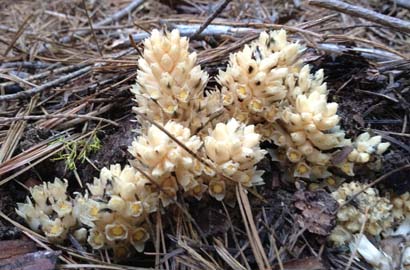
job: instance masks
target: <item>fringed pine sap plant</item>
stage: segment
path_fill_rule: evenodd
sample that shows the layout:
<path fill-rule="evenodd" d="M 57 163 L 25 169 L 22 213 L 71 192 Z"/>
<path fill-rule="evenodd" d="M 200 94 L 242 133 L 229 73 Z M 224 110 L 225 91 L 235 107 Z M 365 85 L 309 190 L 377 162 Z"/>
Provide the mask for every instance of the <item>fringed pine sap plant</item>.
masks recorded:
<path fill-rule="evenodd" d="M 73 197 L 66 194 L 67 182 L 57 179 L 52 183 L 47 183 L 31 188 L 26 204 L 18 204 L 17 213 L 24 218 L 33 230 L 40 231 L 52 242 L 63 242 L 70 233 L 81 243 L 87 242 L 93 249 L 112 249 L 116 257 L 124 257 L 134 249 L 141 252 L 152 231 L 146 219 L 150 214 L 175 202 L 178 194 L 199 199 L 208 194 L 219 201 L 231 196 L 237 183 L 247 187 L 263 184 L 262 171 L 256 169 L 256 165 L 265 156 L 266 151 L 260 148 L 260 141 L 271 140 L 277 145 L 276 156 L 291 170 L 293 176 L 314 179 L 325 179 L 332 175 L 327 169 L 334 165 L 330 160 L 342 147 L 351 146 L 352 152 L 337 165 L 348 175 L 353 175 L 353 164 L 370 162 L 372 155 L 381 155 L 388 147 L 388 143 L 382 143 L 380 136 L 372 137 L 367 133 L 361 135 L 353 142 L 345 137 L 345 132 L 339 127 L 338 104 L 327 102 L 327 89 L 322 69 L 311 75 L 311 68 L 301 61 L 302 45 L 288 41 L 285 30 L 262 33 L 259 38 L 239 52 L 231 54 L 227 69 L 220 72 L 217 78 L 221 88 L 213 91 L 204 92 L 209 75 L 196 63 L 196 54 L 188 52 L 188 38 L 181 37 L 177 30 L 167 33 L 154 30 L 150 38 L 144 41 L 144 52 L 138 63 L 139 67 L 136 83 L 132 88 L 136 103 L 134 110 L 142 125 L 141 132 L 128 148 L 134 159 L 125 168 L 117 164 L 101 170 L 100 174 L 83 194 L 77 192 Z M 346 221 L 350 228 L 356 227 Z M 379 227 L 368 229 L 378 231 Z"/>

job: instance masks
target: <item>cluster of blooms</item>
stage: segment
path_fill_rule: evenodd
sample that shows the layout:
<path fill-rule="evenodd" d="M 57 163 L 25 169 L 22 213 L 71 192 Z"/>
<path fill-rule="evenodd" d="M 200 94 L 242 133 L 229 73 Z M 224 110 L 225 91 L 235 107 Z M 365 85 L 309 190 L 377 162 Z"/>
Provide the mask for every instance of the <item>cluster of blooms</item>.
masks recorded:
<path fill-rule="evenodd" d="M 353 238 L 353 234 L 359 233 L 362 225 L 365 222 L 364 232 L 377 237 L 381 232 L 389 228 L 391 228 L 394 220 L 392 212 L 393 206 L 387 198 L 379 196 L 377 189 L 371 188 L 367 188 L 353 199 L 352 202 L 342 207 L 337 214 L 337 225 L 328 239 L 337 245 L 341 245 L 350 242 Z M 349 182 L 351 183 L 346 183 L 339 187 L 332 195 L 338 202 L 341 206 L 356 194 L 360 192 L 366 185 L 356 182 Z M 367 219 L 366 216 L 366 210 L 367 212 Z"/>
<path fill-rule="evenodd" d="M 142 251 L 146 242 L 149 238 L 149 233 L 145 221 L 146 215 L 157 210 L 158 200 L 158 195 L 151 191 L 149 180 L 146 179 L 133 168 L 128 165 L 122 170 L 120 164 L 101 169 L 100 178 L 95 178 L 93 184 L 88 184 L 89 194 L 87 191 L 84 195 L 77 193 L 74 199 L 67 196 L 67 183 L 57 179 L 52 183 L 46 183 L 36 186 L 30 190 L 34 203 L 27 197 L 27 204 L 18 204 L 17 213 L 26 220 L 33 230 L 42 230 L 50 242 L 62 242 L 70 232 L 81 244 L 86 242 L 94 249 L 109 248 L 113 250 L 115 257 L 123 257 L 130 253 L 130 248 L 134 247 L 137 251 Z"/>
<path fill-rule="evenodd" d="M 208 78 L 208 74 L 201 70 L 200 66 L 196 64 L 196 53 L 189 53 L 188 47 L 189 47 L 188 39 L 184 37 L 181 38 L 179 32 L 175 30 L 165 35 L 157 30 L 153 30 L 151 37 L 144 41 L 144 49 L 143 56 L 138 60 L 139 67 L 136 84 L 130 89 L 135 95 L 138 106 L 134 108 L 135 111 L 144 114 L 154 121 L 163 124 L 170 120 L 174 120 L 189 128 L 194 132 L 206 125 L 209 120 L 211 115 L 215 112 L 220 97 L 211 91 L 205 98 L 204 91 Z"/>
<path fill-rule="evenodd" d="M 32 188 L 31 193 L 34 203 L 28 198 L 26 204 L 19 204 L 17 212 L 26 220 L 32 229 L 42 231 L 52 241 L 63 241 L 70 232 L 81 242 L 87 242 L 93 249 L 110 248 L 119 257 L 129 253 L 131 246 L 141 252 L 150 236 L 147 215 L 173 203 L 179 194 L 200 200 L 206 192 L 217 200 L 228 198 L 236 184 L 251 186 L 263 184 L 262 173 L 255 167 L 267 152 L 259 147 L 261 139 L 271 139 L 284 150 L 288 159 L 295 168 L 294 176 L 324 178 L 331 175 L 327 170 L 333 153 L 326 152 L 344 146 L 353 146 L 353 150 L 340 167 L 352 175 L 352 163 L 357 162 L 368 162 L 372 153 L 381 154 L 389 145 L 381 142 L 380 137 L 371 137 L 367 133 L 352 144 L 338 125 L 337 103 L 327 103 L 327 91 L 321 69 L 311 76 L 309 65 L 303 65 L 299 57 L 303 49 L 298 43 L 288 43 L 285 30 L 261 34 L 259 39 L 231 57 L 227 70 L 219 73 L 218 80 L 222 87 L 220 91 L 203 93 L 209 76 L 197 65 L 195 53 L 189 53 L 187 39 L 180 36 L 177 30 L 164 34 L 154 29 L 150 38 L 145 40 L 144 56 L 140 58 L 137 79 L 132 91 L 135 95 L 137 116 L 150 119 L 144 126 L 129 148 L 134 160 L 122 169 L 119 164 L 101 170 L 101 176 L 88 185 L 89 191 L 71 198 L 66 195 L 67 183 L 58 180 Z M 371 214 L 388 221 L 384 211 L 387 205 L 374 194 L 374 200 L 369 200 L 371 190 L 359 197 L 361 207 L 373 205 Z M 354 217 L 359 224 L 363 217 L 361 211 L 350 208 L 340 214 L 351 233 L 357 232 L 357 226 L 350 219 Z M 378 225 L 371 217 L 367 231 L 376 233 L 385 227 Z M 346 200 L 352 187 L 347 187 L 338 200 Z"/>
<path fill-rule="evenodd" d="M 24 218 L 31 228 L 37 231 L 41 229 L 47 237 L 52 241 L 58 242 L 64 239 L 69 231 L 76 223 L 76 218 L 72 215 L 73 205 L 66 193 L 68 184 L 56 178 L 53 183 L 50 182 L 35 186 L 29 190 L 33 200 L 31 200 L 28 196 L 26 204 L 18 203 L 18 209 L 16 209 L 17 214 Z M 83 232 L 79 231 L 75 233 L 79 237 Z"/>
<path fill-rule="evenodd" d="M 223 200 L 236 182 L 248 186 L 263 184 L 262 171 L 256 170 L 256 165 L 264 156 L 266 152 L 258 147 L 262 136 L 255 132 L 254 125 L 246 125 L 233 118 L 214 124 L 211 117 L 222 105 L 220 91 L 210 92 L 205 96 L 203 90 L 209 76 L 196 65 L 196 55 L 188 52 L 188 42 L 186 38 L 181 38 L 177 31 L 163 34 L 156 30 L 145 42 L 144 56 L 139 60 L 139 69 L 136 84 L 132 90 L 139 105 L 134 108 L 138 115 L 143 114 L 152 121 L 145 126 L 129 147 L 129 151 L 135 159 L 123 169 L 118 164 L 102 170 L 100 176 L 88 185 L 89 193 L 79 194 L 73 199 L 69 199 L 66 195 L 57 197 L 68 199 L 65 203 L 70 206 L 67 216 L 71 219 L 62 216 L 55 220 L 63 231 L 53 238 L 49 235 L 47 226 L 32 224 L 32 220 L 43 212 L 45 217 L 55 215 L 48 210 L 30 211 L 39 205 L 48 206 L 40 202 L 33 206 L 28 198 L 28 204 L 19 205 L 18 213 L 27 220 L 32 229 L 43 231 L 50 240 L 64 240 L 69 231 L 80 241 L 86 241 L 94 249 L 111 248 L 117 256 L 127 254 L 132 245 L 137 251 L 142 251 L 149 236 L 146 219 L 149 214 L 157 210 L 160 204 L 165 207 L 173 203 L 177 198 L 178 193 L 200 200 L 206 191 L 217 200 Z M 33 188 L 33 191 L 47 187 L 50 183 Z M 35 198 L 40 197 L 35 192 L 31 194 Z"/>
<path fill-rule="evenodd" d="M 393 217 L 399 221 L 402 221 L 406 219 L 410 218 L 410 192 L 406 192 L 398 196 L 392 198 L 393 210 Z"/>
<path fill-rule="evenodd" d="M 224 197 L 228 178 L 247 186 L 262 184 L 261 171 L 257 171 L 255 165 L 265 156 L 265 151 L 259 148 L 260 135 L 254 132 L 254 126 L 247 126 L 231 118 L 227 123 L 218 123 L 215 128 L 209 130 L 209 135 L 201 137 L 191 134 L 189 129 L 173 121 L 168 121 L 164 128 L 173 138 L 169 136 L 154 125 L 148 128 L 147 133 L 138 137 L 131 145 L 129 151 L 143 167 L 147 174 L 149 174 L 160 190 L 159 195 L 164 206 L 170 204 L 176 197 L 177 192 L 180 188 L 186 195 L 200 199 L 207 189 L 210 195 L 221 201 Z M 190 150 L 190 153 L 176 142 L 177 140 Z"/>
<path fill-rule="evenodd" d="M 338 224 L 330 236 L 330 240 L 337 246 L 348 244 L 352 252 L 355 250 L 362 258 L 376 270 L 405 269 L 410 269 L 410 248 L 404 243 L 410 234 L 410 193 L 407 192 L 401 195 L 390 198 L 379 197 L 377 190 L 370 188 L 361 195 L 350 205 L 343 207 L 339 212 L 337 218 Z M 357 192 L 363 188 L 364 184 L 350 183 L 342 186 L 338 191 L 332 194 L 339 202 L 345 202 L 353 192 Z M 359 234 L 360 227 L 364 221 L 364 215 L 363 208 L 368 207 L 368 222 L 371 224 L 366 224 L 364 230 L 364 234 Z M 388 244 L 381 244 L 381 238 L 388 243 L 390 239 L 395 239 L 395 249 Z M 375 243 L 370 242 L 366 235 L 370 235 L 374 237 Z M 403 239 L 401 244 L 396 239 Z M 361 214 L 357 215 L 357 210 L 361 211 Z M 375 222 L 379 223 L 375 227 Z"/>
<path fill-rule="evenodd" d="M 218 81 L 222 86 L 223 104 L 230 116 L 234 117 L 242 122 L 256 125 L 256 130 L 263 135 L 265 139 L 272 140 L 281 148 L 278 156 L 286 158 L 291 162 L 294 176 L 299 177 L 324 179 L 330 176 L 328 169 L 332 165 L 331 158 L 338 149 L 345 146 L 353 146 L 354 150 L 347 159 L 336 165 L 349 175 L 353 175 L 353 163 L 367 163 L 370 159 L 369 154 L 382 154 L 388 147 L 389 143 L 380 143 L 380 136 L 372 137 L 367 133 L 360 136 L 357 141 L 352 144 L 350 140 L 345 138 L 345 133 L 339 126 L 340 117 L 336 114 L 338 103 L 327 103 L 327 89 L 322 69 L 312 74 L 309 66 L 302 63 L 300 57 L 303 51 L 303 47 L 297 43 L 288 42 L 286 32 L 281 30 L 261 34 L 258 40 L 247 46 L 241 51 L 230 56 L 229 64 L 226 70 L 219 73 Z"/>
<path fill-rule="evenodd" d="M 180 189 L 187 195 L 200 199 L 207 189 L 209 194 L 219 200 L 224 198 L 229 181 L 239 182 L 247 186 L 262 183 L 261 172 L 256 170 L 255 165 L 263 158 L 265 151 L 260 149 L 259 144 L 261 136 L 255 132 L 253 125 L 244 125 L 233 118 L 214 124 L 210 121 L 213 114 L 222 108 L 222 97 L 219 91 L 210 92 L 205 96 L 204 89 L 208 76 L 196 63 L 196 53 L 189 53 L 187 39 L 180 36 L 177 30 L 164 34 L 154 30 L 150 38 L 144 41 L 144 55 L 139 61 L 140 69 L 137 78 L 137 82 L 133 89 L 138 104 L 134 109 L 139 113 L 144 113 L 150 119 L 163 127 L 169 134 L 165 133 L 152 124 L 135 140 L 130 148 L 130 152 L 156 184 L 168 194 L 160 191 L 162 203 L 166 206 L 171 203 Z M 178 142 L 182 143 L 190 151 L 185 150 Z"/>

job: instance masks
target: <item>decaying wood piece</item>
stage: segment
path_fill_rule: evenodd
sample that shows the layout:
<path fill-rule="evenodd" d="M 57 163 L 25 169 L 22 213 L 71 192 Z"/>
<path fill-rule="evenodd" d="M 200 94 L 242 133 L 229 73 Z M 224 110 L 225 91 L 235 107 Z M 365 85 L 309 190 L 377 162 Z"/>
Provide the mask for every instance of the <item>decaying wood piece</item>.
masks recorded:
<path fill-rule="evenodd" d="M 316 257 L 306 257 L 308 258 L 298 259 L 292 260 L 284 263 L 283 266 L 283 270 L 318 270 L 327 269 L 322 262 L 320 258 Z M 282 269 L 278 266 L 276 266 L 272 269 L 277 270 Z"/>
<path fill-rule="evenodd" d="M 310 0 L 309 3 L 310 4 L 333 10 L 334 10 L 354 16 L 362 18 L 386 26 L 405 32 L 410 33 L 410 22 L 406 21 L 393 17 L 381 14 L 372 10 L 357 6 L 346 3 L 341 1 L 335 0 Z"/>
<path fill-rule="evenodd" d="M 21 255 L 6 259 L 0 261 L 0 269 L 5 270 L 54 270 L 56 266 L 57 259 L 61 252 L 51 251 L 37 251 L 39 252 L 28 253 L 24 255 Z"/>
<path fill-rule="evenodd" d="M 6 259 L 11 257 L 28 253 L 33 252 L 37 250 L 36 246 L 34 242 L 27 239 L 22 239 L 24 240 L 12 240 L 0 241 L 0 260 Z"/>

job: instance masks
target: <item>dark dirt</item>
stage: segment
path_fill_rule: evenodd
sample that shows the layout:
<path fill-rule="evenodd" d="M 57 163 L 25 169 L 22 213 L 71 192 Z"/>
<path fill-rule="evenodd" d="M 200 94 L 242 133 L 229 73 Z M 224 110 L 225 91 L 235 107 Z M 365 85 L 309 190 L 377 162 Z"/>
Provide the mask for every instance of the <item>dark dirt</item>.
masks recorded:
<path fill-rule="evenodd" d="M 138 125 L 135 121 L 131 121 L 135 118 L 133 116 L 129 116 L 119 122 L 120 126 L 119 128 L 109 133 L 102 136 L 101 142 L 102 148 L 97 152 L 90 155 L 89 159 L 94 163 L 97 168 L 109 167 L 110 164 L 126 164 L 128 159 L 131 159 L 132 157 L 128 152 L 128 147 L 132 142 L 135 137 L 134 131 Z M 93 176 L 96 176 L 95 168 L 88 163 L 80 164 L 80 175 L 81 179 L 85 182 L 91 181 Z"/>

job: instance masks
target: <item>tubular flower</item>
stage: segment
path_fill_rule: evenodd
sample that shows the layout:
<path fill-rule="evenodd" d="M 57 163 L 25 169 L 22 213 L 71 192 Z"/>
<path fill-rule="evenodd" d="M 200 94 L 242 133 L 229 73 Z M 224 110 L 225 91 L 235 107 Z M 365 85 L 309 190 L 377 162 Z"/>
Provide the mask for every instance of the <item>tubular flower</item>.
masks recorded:
<path fill-rule="evenodd" d="M 24 204 L 19 203 L 17 206 L 16 213 L 26 220 L 31 229 L 37 231 L 42 230 L 50 241 L 60 242 L 64 239 L 68 231 L 72 229 L 76 223 L 75 219 L 72 214 L 73 206 L 71 201 L 66 194 L 67 186 L 67 182 L 59 179 L 55 178 L 54 182 L 46 183 L 30 188 L 30 193 L 33 199 L 33 202 L 28 196 Z"/>
<path fill-rule="evenodd" d="M 142 252 L 144 249 L 145 242 L 149 239 L 149 234 L 146 230 L 146 229 L 142 227 L 137 227 L 139 228 L 134 229 L 131 234 L 130 236 L 131 242 L 134 247 L 137 251 Z"/>
<path fill-rule="evenodd" d="M 87 239 L 88 244 L 94 249 L 99 249 L 103 248 L 105 243 L 105 239 L 104 234 L 96 229 L 92 229 L 89 231 L 89 235 Z"/>
<path fill-rule="evenodd" d="M 127 238 L 128 236 L 128 231 L 127 227 L 123 224 L 119 223 L 114 223 L 112 224 L 107 224 L 105 227 L 105 235 L 107 239 L 107 240 L 112 241 L 119 240 L 123 240 Z"/>
<path fill-rule="evenodd" d="M 338 202 L 341 205 L 358 193 L 357 197 L 355 197 L 354 202 L 343 207 L 337 212 L 337 228 L 332 234 L 329 239 L 337 245 L 345 244 L 345 241 L 352 239 L 352 234 L 358 233 L 363 223 L 366 222 L 364 232 L 374 236 L 380 235 L 381 232 L 392 226 L 393 222 L 393 217 L 392 212 L 393 206 L 387 198 L 380 197 L 376 188 L 366 188 L 363 192 L 359 193 L 366 185 L 356 182 L 349 182 L 351 183 L 346 183 L 339 187 L 332 195 Z M 368 212 L 367 217 L 367 220 L 365 216 L 366 208 Z"/>
<path fill-rule="evenodd" d="M 212 163 L 216 169 L 226 176 L 246 186 L 257 185 L 263 183 L 260 172 L 255 169 L 256 164 L 263 158 L 266 151 L 259 148 L 260 135 L 254 132 L 254 125 L 247 126 L 234 119 L 230 119 L 227 124 L 218 123 L 214 129 L 210 131 L 210 135 L 204 138 L 204 146 L 207 157 Z M 222 199 L 225 188 L 221 181 L 211 181 L 212 185 L 210 183 L 209 191 L 211 195 L 218 199 Z M 209 177 L 213 175 L 212 169 L 208 168 L 209 172 Z M 225 181 L 225 179 L 219 179 Z"/>
<path fill-rule="evenodd" d="M 200 66 L 196 65 L 197 53 L 189 53 L 189 48 L 188 39 L 180 36 L 179 32 L 176 30 L 164 34 L 158 30 L 154 30 L 149 38 L 144 41 L 144 50 L 143 57 L 138 60 L 139 68 L 136 83 L 132 89 L 138 104 L 134 109 L 138 112 L 147 115 L 151 119 L 159 123 L 164 124 L 169 120 L 175 120 L 189 128 L 193 131 L 201 127 L 207 120 L 207 115 L 215 111 L 203 111 L 204 102 L 210 98 L 205 98 L 203 91 L 208 79 L 208 74 L 201 70 Z"/>
<path fill-rule="evenodd" d="M 382 136 L 371 136 L 367 131 L 358 136 L 353 145 L 354 147 L 353 151 L 349 154 L 348 159 L 350 162 L 363 163 L 367 163 L 370 159 L 370 155 L 373 154 L 381 155 L 387 150 L 391 143 L 381 143 Z"/>
<path fill-rule="evenodd" d="M 130 153 L 147 168 L 158 185 L 165 187 L 166 186 L 169 191 L 173 190 L 174 194 L 177 190 L 177 184 L 181 185 L 184 190 L 188 190 L 194 183 L 194 175 L 198 173 L 195 168 L 195 158 L 165 133 L 155 126 L 151 126 L 147 131 L 147 135 L 143 135 L 134 141 L 129 149 Z M 196 153 L 202 144 L 199 136 L 191 136 L 190 130 L 175 122 L 169 121 L 164 127 L 168 132 L 192 151 Z M 177 182 L 171 180 L 170 172 L 177 174 Z"/>
<path fill-rule="evenodd" d="M 61 239 L 65 238 L 65 235 L 66 231 L 60 219 L 58 218 L 54 220 L 52 220 L 47 217 L 43 219 L 42 224 L 42 229 L 47 237 L 47 238 L 52 239 Z"/>
<path fill-rule="evenodd" d="M 286 98 L 288 91 L 285 83 L 289 73 L 295 69 L 299 69 L 300 62 L 295 60 L 300 54 L 303 48 L 298 44 L 292 43 L 288 43 L 285 30 L 275 31 L 270 34 L 262 33 L 257 41 L 249 45 L 245 45 L 243 50 L 235 54 L 231 54 L 228 66 L 226 71 L 219 71 L 218 81 L 222 87 L 223 101 L 224 107 L 229 111 L 231 116 L 243 122 L 253 124 L 263 123 L 264 121 L 273 122 L 278 118 L 277 113 L 281 102 Z"/>
<path fill-rule="evenodd" d="M 132 234 L 135 229 L 144 225 L 146 214 L 156 211 L 160 197 L 160 193 L 150 187 L 149 180 L 144 177 L 132 167 L 128 166 L 122 167 L 117 164 L 101 170 L 99 178 L 94 178 L 94 182 L 87 185 L 90 193 L 81 194 L 77 193 L 73 200 L 66 195 L 67 183 L 59 180 L 52 183 L 47 183 L 35 187 L 31 189 L 33 201 L 27 197 L 27 203 L 18 205 L 17 214 L 24 218 L 33 230 L 42 231 L 51 242 L 62 242 L 70 232 L 79 242 L 87 242 L 93 249 L 110 248 L 117 254 L 121 247 L 133 247 L 141 252 L 144 244 L 149 238 L 148 232 L 138 241 L 132 240 Z"/>

